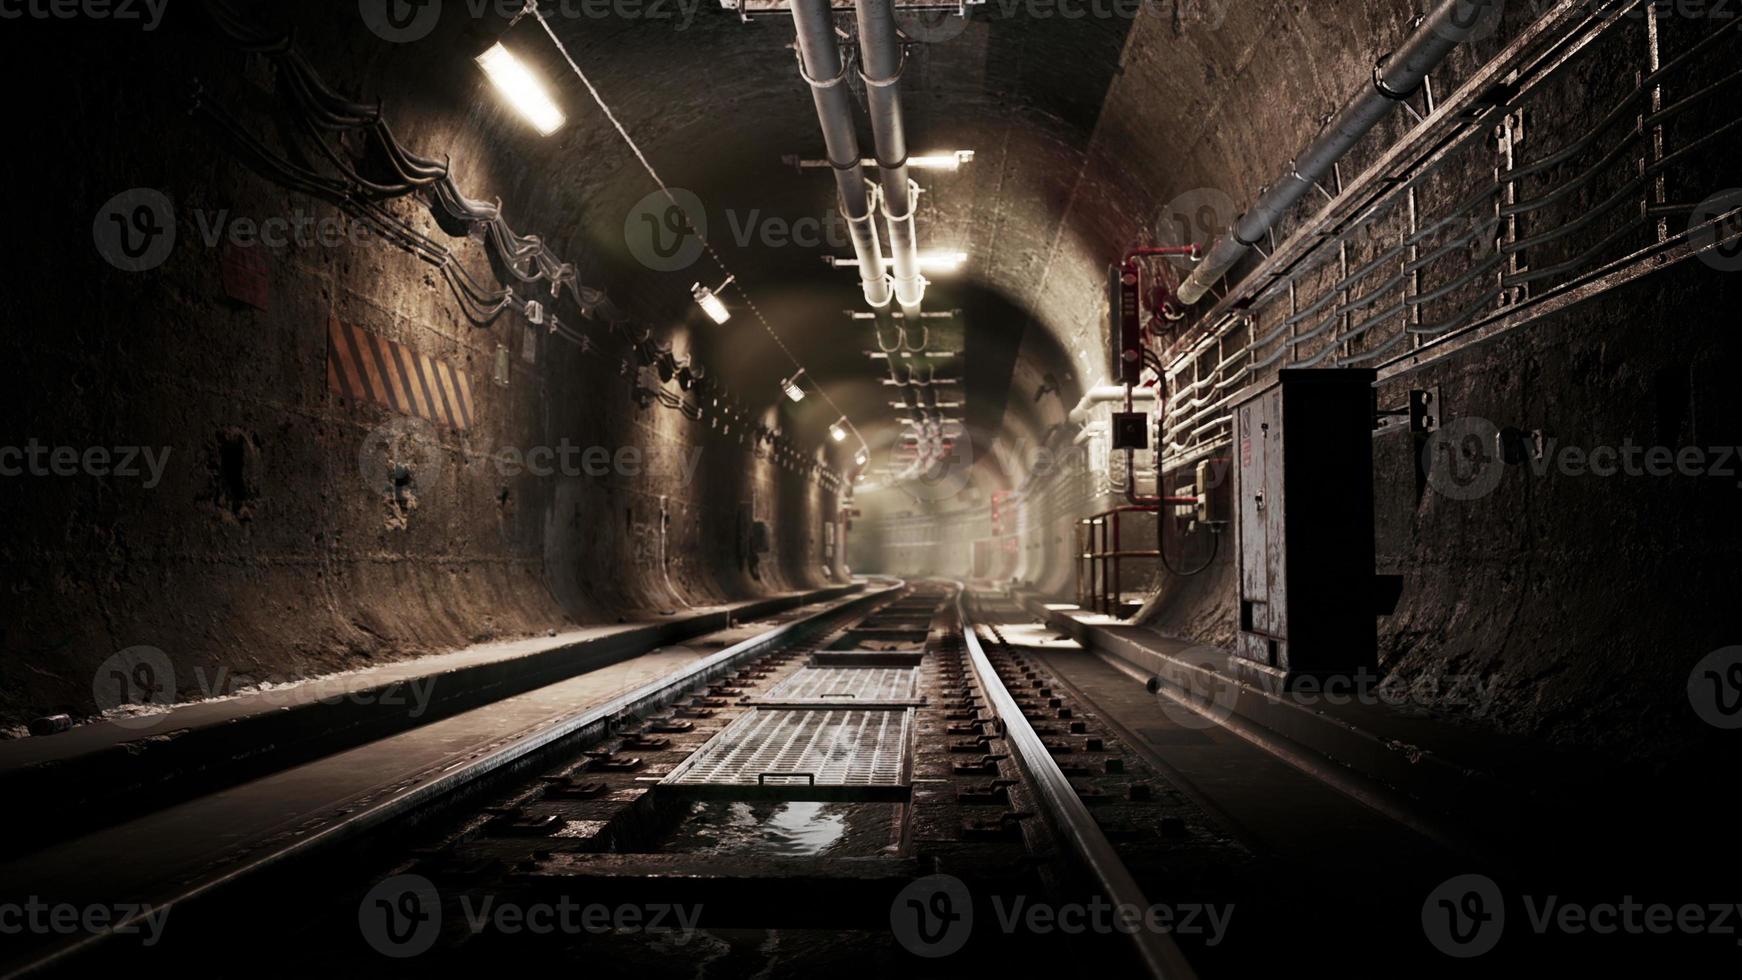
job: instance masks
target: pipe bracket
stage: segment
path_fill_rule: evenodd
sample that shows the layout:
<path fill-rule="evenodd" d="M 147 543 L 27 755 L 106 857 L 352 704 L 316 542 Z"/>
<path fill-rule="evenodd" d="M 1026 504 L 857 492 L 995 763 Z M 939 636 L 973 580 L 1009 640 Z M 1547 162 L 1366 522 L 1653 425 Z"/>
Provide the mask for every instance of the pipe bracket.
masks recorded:
<path fill-rule="evenodd" d="M 874 79 L 861 70 L 859 74 L 862 81 L 867 85 L 878 88 L 884 88 L 896 85 L 902 77 L 908 64 L 908 49 L 903 44 L 900 48 L 900 61 L 894 73 L 886 79 Z"/>
<path fill-rule="evenodd" d="M 1399 92 L 1389 87 L 1383 76 L 1383 70 L 1392 55 L 1388 54 L 1379 59 L 1374 65 L 1372 77 L 1375 90 L 1381 97 L 1394 102 L 1405 102 L 1420 86 L 1407 92 Z"/>
<path fill-rule="evenodd" d="M 841 84 L 847 77 L 851 69 L 850 52 L 842 51 L 840 69 L 835 77 L 824 80 L 818 80 L 810 75 L 805 65 L 802 51 L 795 46 L 794 51 L 801 77 L 812 89 L 826 89 L 833 88 Z"/>
<path fill-rule="evenodd" d="M 909 180 L 910 206 L 906 214 L 898 216 L 890 213 L 887 195 L 880 195 L 879 208 L 887 221 L 897 223 L 902 223 L 913 219 L 917 212 L 921 190 L 916 181 Z"/>

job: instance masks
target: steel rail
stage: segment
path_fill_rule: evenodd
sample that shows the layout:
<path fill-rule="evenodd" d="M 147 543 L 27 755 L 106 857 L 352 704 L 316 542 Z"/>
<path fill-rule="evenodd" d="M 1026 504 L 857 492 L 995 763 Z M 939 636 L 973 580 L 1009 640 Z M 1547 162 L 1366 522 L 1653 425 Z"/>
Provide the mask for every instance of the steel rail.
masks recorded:
<path fill-rule="evenodd" d="M 393 793 L 296 838 L 292 842 L 198 880 L 169 897 L 142 903 L 139 910 L 105 929 L 31 955 L 31 959 L 5 966 L 0 980 L 33 975 L 65 965 L 113 937 L 136 932 L 147 917 L 178 905 L 211 898 L 215 892 L 292 860 L 307 857 L 318 850 L 361 836 L 559 741 L 571 738 L 583 740 L 608 734 L 613 722 L 627 715 L 652 711 L 678 700 L 689 689 L 730 671 L 737 663 L 827 618 L 839 616 L 899 592 L 907 583 L 898 580 L 886 587 L 838 600 L 817 611 L 741 641 L 666 677 L 660 678 L 595 707 L 540 722 L 497 740 L 496 748 L 459 766 L 441 760 L 414 774 L 396 779 Z"/>
<path fill-rule="evenodd" d="M 967 587 L 958 581 L 957 610 L 971 664 L 999 722 L 1005 739 L 1031 778 L 1041 801 L 1053 816 L 1056 829 L 1091 874 L 1106 898 L 1122 908 L 1148 909 L 1151 905 L 1139 886 L 993 668 L 981 644 L 967 608 Z M 1195 980 L 1196 974 L 1169 933 L 1138 928 L 1129 933 L 1149 975 L 1160 980 Z"/>

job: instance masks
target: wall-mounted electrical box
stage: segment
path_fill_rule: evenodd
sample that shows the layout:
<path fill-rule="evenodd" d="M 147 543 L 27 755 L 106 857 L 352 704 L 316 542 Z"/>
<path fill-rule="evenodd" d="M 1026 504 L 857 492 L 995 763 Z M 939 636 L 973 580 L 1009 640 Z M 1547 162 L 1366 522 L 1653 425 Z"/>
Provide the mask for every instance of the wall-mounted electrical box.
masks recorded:
<path fill-rule="evenodd" d="M 1374 370 L 1284 370 L 1273 383 L 1242 392 L 1235 406 L 1235 457 L 1238 536 L 1240 625 L 1235 651 L 1240 657 L 1293 674 L 1338 675 L 1376 667 L 1377 623 L 1373 601 L 1375 562 L 1372 430 L 1375 411 Z"/>
<path fill-rule="evenodd" d="M 1116 264 L 1109 267 L 1109 337 L 1111 344 L 1111 373 L 1121 384 L 1131 385 L 1141 384 L 1143 374 L 1140 281 L 1137 270 L 1133 267 Z"/>
<path fill-rule="evenodd" d="M 1111 448 L 1115 451 L 1135 450 L 1142 451 L 1149 449 L 1149 416 L 1142 412 L 1116 412 L 1111 417 Z"/>

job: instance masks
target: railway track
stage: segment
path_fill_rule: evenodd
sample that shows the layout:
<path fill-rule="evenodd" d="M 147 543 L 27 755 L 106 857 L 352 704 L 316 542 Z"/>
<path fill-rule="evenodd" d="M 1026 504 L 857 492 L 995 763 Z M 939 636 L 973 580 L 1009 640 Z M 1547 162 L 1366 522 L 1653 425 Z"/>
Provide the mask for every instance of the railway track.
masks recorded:
<path fill-rule="evenodd" d="M 819 969 L 949 976 L 983 968 L 1074 970 L 1087 958 L 1113 966 L 1115 975 L 1194 976 L 1186 951 L 1207 903 L 1154 904 L 1141 887 L 1190 852 L 1201 864 L 1225 866 L 1232 847 L 1175 787 L 1096 723 L 1092 713 L 1005 647 L 995 630 L 977 631 L 966 596 L 954 584 L 921 582 L 741 642 L 684 671 L 545 729 L 511 761 L 482 756 L 448 774 L 417 805 L 344 835 L 317 854 L 231 877 L 221 894 L 192 894 L 172 908 L 183 919 L 161 936 L 159 952 L 199 952 L 218 974 L 354 973 L 359 962 L 411 974 L 437 967 L 489 968 L 507 959 L 610 976 L 814 975 Z M 42 962 L 51 967 L 137 964 L 138 942 L 109 942 Z M 270 923 L 271 961 L 260 959 L 263 923 Z"/>

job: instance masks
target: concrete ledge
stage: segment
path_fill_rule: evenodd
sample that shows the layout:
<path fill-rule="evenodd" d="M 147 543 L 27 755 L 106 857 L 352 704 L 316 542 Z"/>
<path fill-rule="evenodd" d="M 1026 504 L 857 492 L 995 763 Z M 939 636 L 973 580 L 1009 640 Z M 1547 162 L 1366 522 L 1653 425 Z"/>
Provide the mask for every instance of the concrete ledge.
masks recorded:
<path fill-rule="evenodd" d="M 691 611 L 658 621 L 584 628 L 546 637 L 494 643 L 221 699 L 181 705 L 153 715 L 94 722 L 61 734 L 0 742 L 0 793 L 13 803 L 1 853 L 34 848 L 90 828 L 434 721 L 732 625 L 861 592 L 867 587 L 863 582 Z"/>
<path fill-rule="evenodd" d="M 1220 648 L 1180 641 L 1078 608 L 1018 595 L 1026 611 L 1090 649 L 1111 657 L 1149 679 L 1153 690 L 1246 737 L 1369 804 L 1464 851 L 1491 854 L 1512 849 L 1512 828 L 1492 827 L 1492 814 L 1514 809 L 1528 798 L 1554 792 L 1545 775 L 1562 771 L 1565 760 L 1520 740 L 1473 732 L 1430 715 L 1389 704 L 1370 688 L 1360 697 L 1353 686 L 1333 698 L 1329 690 L 1284 684 L 1281 674 L 1245 661 Z M 1466 815 L 1487 814 L 1487 831 L 1477 834 Z"/>

